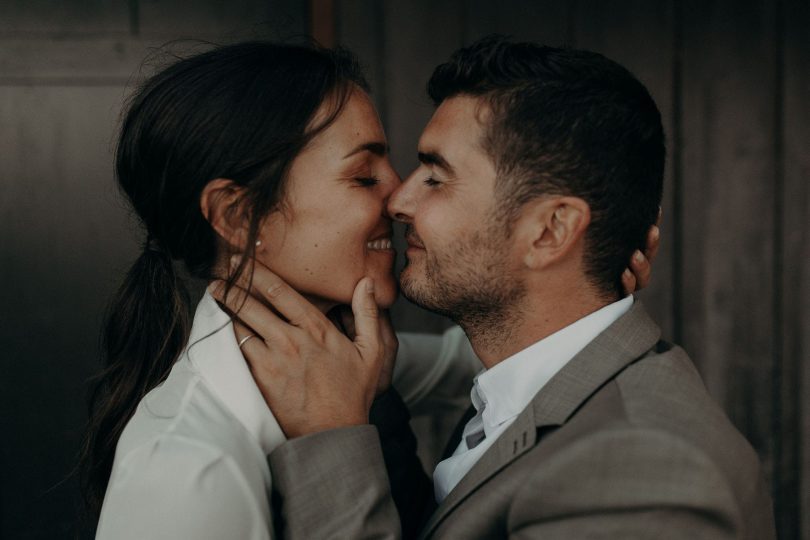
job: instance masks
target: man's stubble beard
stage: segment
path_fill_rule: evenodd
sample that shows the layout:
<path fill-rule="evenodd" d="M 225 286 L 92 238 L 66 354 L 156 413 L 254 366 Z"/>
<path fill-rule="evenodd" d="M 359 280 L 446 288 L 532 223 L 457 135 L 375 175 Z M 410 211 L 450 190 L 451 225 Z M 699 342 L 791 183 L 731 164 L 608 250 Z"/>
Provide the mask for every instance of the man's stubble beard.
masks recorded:
<path fill-rule="evenodd" d="M 525 285 L 508 266 L 510 239 L 508 226 L 493 220 L 489 220 L 488 225 L 461 242 L 457 242 L 439 251 L 425 250 L 422 255 L 421 268 L 413 267 L 409 260 L 400 276 L 400 288 L 403 296 L 421 307 L 449 318 L 463 328 L 471 340 L 485 346 L 495 346 L 508 340 L 512 330 L 522 317 L 520 305 L 526 289 Z"/>

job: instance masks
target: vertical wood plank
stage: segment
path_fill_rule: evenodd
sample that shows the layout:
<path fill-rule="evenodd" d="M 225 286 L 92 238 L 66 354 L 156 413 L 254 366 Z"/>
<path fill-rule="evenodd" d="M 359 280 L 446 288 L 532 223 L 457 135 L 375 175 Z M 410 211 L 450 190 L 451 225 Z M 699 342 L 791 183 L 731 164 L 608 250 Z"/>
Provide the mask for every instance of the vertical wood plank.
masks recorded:
<path fill-rule="evenodd" d="M 85 416 L 85 381 L 95 367 L 99 317 L 114 278 L 121 271 L 113 265 L 127 254 L 126 214 L 112 204 L 111 135 L 126 82 L 137 64 L 128 46 L 131 24 L 129 2 L 50 2 L 36 0 L 0 3 L 0 196 L 0 225 L 6 233 L 0 241 L 0 276 L 12 286 L 0 293 L 0 302 L 8 314 L 0 325 L 1 370 L 6 376 L 0 378 L 1 423 L 8 436 L 2 452 L 5 473 L 0 486 L 0 538 L 70 538 L 82 535 L 76 529 L 78 486 L 73 471 Z"/>
<path fill-rule="evenodd" d="M 207 39 L 219 42 L 250 38 L 286 39 L 292 36 L 304 35 L 307 30 L 307 0 L 232 0 L 228 2 L 188 0 L 138 0 L 138 27 L 140 35 L 161 40 L 192 39 Z"/>
<path fill-rule="evenodd" d="M 3 538 L 69 538 L 75 517 L 75 481 L 59 484 L 73 467 L 85 416 L 85 379 L 96 370 L 96 348 L 101 312 L 121 273 L 134 258 L 134 245 L 139 239 L 130 229 L 130 223 L 117 198 L 112 172 L 111 142 L 123 91 L 115 87 L 29 87 L 0 87 L 0 226 L 5 232 L 0 238 L 0 266 L 3 282 L 15 285 L 0 289 L 0 304 L 11 316 L 0 325 L 3 373 L 12 373 L 14 378 L 0 377 L 3 424 L 13 435 L 4 446 L 4 459 L 10 460 L 3 483 Z"/>
<path fill-rule="evenodd" d="M 465 0 L 464 27 L 465 44 L 489 34 L 500 34 L 510 36 L 519 41 L 533 41 L 553 46 L 571 43 L 571 19 L 574 4 L 572 0 L 563 1 L 543 0 L 528 2 L 524 0 L 502 0 L 495 2 L 488 0 Z"/>
<path fill-rule="evenodd" d="M 780 222 L 781 250 L 779 262 L 781 287 L 781 327 L 775 330 L 781 334 L 782 346 L 778 358 L 781 364 L 781 379 L 776 389 L 781 397 L 780 428 L 774 436 L 781 444 L 777 475 L 780 481 L 775 490 L 778 510 L 777 521 L 781 539 L 810 538 L 810 404 L 807 396 L 810 391 L 810 155 L 807 150 L 810 146 L 810 42 L 807 37 L 807 30 L 810 26 L 810 4 L 800 0 L 786 0 L 780 25 L 784 32 L 783 65 L 782 135 L 784 164 Z"/>
<path fill-rule="evenodd" d="M 736 425 L 759 452 L 770 480 L 773 463 L 773 372 L 774 338 L 772 334 L 774 279 L 773 223 L 774 217 L 774 81 L 774 10 L 770 1 L 749 1 L 742 10 L 739 2 L 728 0 L 695 1 L 684 2 L 683 55 L 683 241 L 682 286 L 683 318 L 683 344 L 698 365 L 711 393 L 722 403 Z"/>
<path fill-rule="evenodd" d="M 664 338 L 671 340 L 676 339 L 673 315 L 673 293 L 675 228 L 681 218 L 675 213 L 673 162 L 673 62 L 674 13 L 670 2 L 650 2 L 642 0 L 624 0 L 608 3 L 591 0 L 582 0 L 577 3 L 572 25 L 574 30 L 573 39 L 577 47 L 599 52 L 625 66 L 645 84 L 656 102 L 661 113 L 667 140 L 667 156 L 662 207 L 664 219 L 661 226 L 661 247 L 653 268 L 653 277 L 650 286 L 638 295 L 661 327 Z"/>
<path fill-rule="evenodd" d="M 386 81 L 384 75 L 385 49 L 385 38 L 382 27 L 383 17 L 383 4 L 377 0 L 337 0 L 335 8 L 335 14 L 336 40 L 339 45 L 346 47 L 355 53 L 363 66 L 372 89 L 371 95 L 379 113 L 381 120 L 387 131 L 388 124 L 386 112 Z"/>
<path fill-rule="evenodd" d="M 334 0 L 309 0 L 309 34 L 320 44 L 325 47 L 334 47 L 336 43 L 335 12 Z"/>
<path fill-rule="evenodd" d="M 57 39 L 69 39 L 76 36 L 97 35 L 127 35 L 130 30 L 129 6 L 127 1 L 110 2 L 103 0 L 79 0 L 54 2 L 53 0 L 3 0 L 0 4 L 0 37 L 50 38 Z"/>

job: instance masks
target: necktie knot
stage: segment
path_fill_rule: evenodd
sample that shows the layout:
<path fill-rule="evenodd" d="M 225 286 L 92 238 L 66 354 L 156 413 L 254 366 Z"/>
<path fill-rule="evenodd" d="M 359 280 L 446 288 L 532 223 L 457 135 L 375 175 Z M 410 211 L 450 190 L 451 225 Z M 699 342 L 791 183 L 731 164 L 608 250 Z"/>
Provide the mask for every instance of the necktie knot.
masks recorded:
<path fill-rule="evenodd" d="M 463 437 L 468 449 L 474 448 L 484 440 L 486 436 L 484 428 L 483 415 L 487 402 L 485 397 L 480 390 L 476 381 L 471 392 L 471 399 L 477 413 L 468 423 L 464 430 Z"/>
<path fill-rule="evenodd" d="M 475 448 L 479 444 L 484 440 L 486 436 L 482 425 L 481 428 L 465 436 L 465 441 L 469 449 Z"/>

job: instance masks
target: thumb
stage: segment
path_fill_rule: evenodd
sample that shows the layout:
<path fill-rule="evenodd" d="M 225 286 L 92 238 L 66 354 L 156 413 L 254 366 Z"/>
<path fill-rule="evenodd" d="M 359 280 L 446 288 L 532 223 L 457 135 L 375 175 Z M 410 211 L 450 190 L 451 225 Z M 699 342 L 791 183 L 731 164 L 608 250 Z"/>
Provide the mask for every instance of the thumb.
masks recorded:
<path fill-rule="evenodd" d="M 352 296 L 352 309 L 356 334 L 354 342 L 364 359 L 372 360 L 380 347 L 380 324 L 379 311 L 375 300 L 373 279 L 365 277 L 357 285 Z"/>

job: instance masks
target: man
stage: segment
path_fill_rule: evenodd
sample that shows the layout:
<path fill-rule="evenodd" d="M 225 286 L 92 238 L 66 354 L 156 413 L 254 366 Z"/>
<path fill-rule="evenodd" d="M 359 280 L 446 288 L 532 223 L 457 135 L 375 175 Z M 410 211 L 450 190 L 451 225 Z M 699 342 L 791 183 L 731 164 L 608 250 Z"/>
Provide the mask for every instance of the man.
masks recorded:
<path fill-rule="evenodd" d="M 595 53 L 487 39 L 459 51 L 433 73 L 428 90 L 438 108 L 419 141 L 420 166 L 390 198 L 389 214 L 407 224 L 408 263 L 401 276 L 402 293 L 414 302 L 453 319 L 462 327 L 486 369 L 473 382 L 472 409 L 451 442 L 452 453 L 433 472 L 433 494 L 415 468 L 411 442 L 393 426 L 405 418 L 389 392 L 377 428 L 366 424 L 384 342 L 373 301 L 373 285 L 361 280 L 353 301 L 358 332 L 354 343 L 331 334 L 302 300 L 270 274 L 259 277 L 266 297 L 290 322 L 259 323 L 258 305 L 250 304 L 239 315 L 273 347 L 273 353 L 245 350 L 257 381 L 290 440 L 269 455 L 287 538 L 395 538 L 418 529 L 428 538 L 774 538 L 772 508 L 755 453 L 709 397 L 692 363 L 680 348 L 659 340 L 660 330 L 632 296 L 622 298 L 621 278 L 626 262 L 655 220 L 662 193 L 664 146 L 659 112 L 645 88 L 624 68 Z M 351 383 L 341 383 L 340 372 L 357 374 Z"/>

